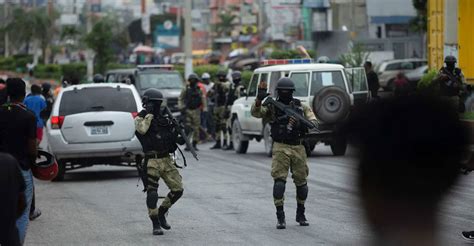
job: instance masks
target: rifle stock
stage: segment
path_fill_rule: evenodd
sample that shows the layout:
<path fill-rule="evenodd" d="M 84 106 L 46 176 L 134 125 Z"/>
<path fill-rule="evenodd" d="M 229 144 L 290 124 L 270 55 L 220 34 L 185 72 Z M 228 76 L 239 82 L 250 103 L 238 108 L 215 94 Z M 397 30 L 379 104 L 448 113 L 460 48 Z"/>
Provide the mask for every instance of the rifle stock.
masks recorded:
<path fill-rule="evenodd" d="M 184 128 L 174 117 L 168 107 L 165 107 L 165 111 L 168 115 L 173 124 L 176 126 L 179 133 L 184 139 L 185 141 L 186 147 L 190 149 L 190 151 L 195 159 L 198 160 L 199 160 L 196 151 L 190 142 L 188 137 L 185 132 Z"/>

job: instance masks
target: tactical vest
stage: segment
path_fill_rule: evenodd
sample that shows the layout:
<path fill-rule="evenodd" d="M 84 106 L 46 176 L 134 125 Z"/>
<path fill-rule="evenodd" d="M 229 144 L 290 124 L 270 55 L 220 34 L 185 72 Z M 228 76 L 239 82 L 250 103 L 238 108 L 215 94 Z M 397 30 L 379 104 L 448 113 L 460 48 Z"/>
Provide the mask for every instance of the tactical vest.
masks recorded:
<path fill-rule="evenodd" d="M 442 96 L 458 96 L 460 92 L 462 89 L 462 74 L 460 69 L 459 68 L 455 68 L 454 70 L 454 74 L 449 71 L 445 68 L 444 67 L 440 70 L 440 74 L 448 75 L 449 79 L 449 80 L 445 81 L 441 81 L 440 86 L 440 92 Z"/>
<path fill-rule="evenodd" d="M 177 147 L 176 141 L 178 137 L 178 133 L 175 127 L 171 123 L 169 119 L 165 117 L 160 116 L 153 119 L 148 130 L 144 136 L 136 132 L 136 135 L 140 142 L 145 153 L 153 151 L 159 154 L 172 153 L 176 151 Z"/>
<path fill-rule="evenodd" d="M 185 104 L 187 108 L 193 110 L 199 108 L 202 104 L 202 93 L 199 87 L 194 88 L 192 87 L 188 87 L 186 91 L 185 100 Z"/>
<path fill-rule="evenodd" d="M 282 111 L 281 111 L 273 107 L 273 119 L 270 123 L 271 127 L 271 135 L 273 140 L 277 142 L 286 141 L 296 141 L 302 138 L 307 131 L 307 129 L 301 124 L 296 125 L 290 130 L 288 126 L 289 120 Z M 294 98 L 288 107 L 292 107 L 296 112 L 304 116 L 303 108 L 300 101 Z"/>
<path fill-rule="evenodd" d="M 229 105 L 233 105 L 236 99 L 237 101 L 238 97 L 237 95 L 240 94 L 237 90 L 240 90 L 241 87 L 238 84 L 237 86 L 233 84 L 230 89 L 228 96 L 227 103 Z"/>
<path fill-rule="evenodd" d="M 217 106 L 224 106 L 226 104 L 227 94 L 225 91 L 223 84 L 225 82 L 221 82 L 215 86 L 217 87 L 216 94 L 216 102 Z"/>

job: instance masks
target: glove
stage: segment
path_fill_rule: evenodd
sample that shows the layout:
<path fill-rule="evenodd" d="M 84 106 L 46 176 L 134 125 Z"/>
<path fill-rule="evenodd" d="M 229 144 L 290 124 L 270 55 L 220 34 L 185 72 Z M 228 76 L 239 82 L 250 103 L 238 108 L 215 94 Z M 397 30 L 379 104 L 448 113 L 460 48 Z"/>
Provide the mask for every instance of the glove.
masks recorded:
<path fill-rule="evenodd" d="M 139 113 L 137 116 L 142 118 L 146 118 L 144 117 L 148 114 L 146 110 L 143 110 L 140 112 Z"/>
<path fill-rule="evenodd" d="M 294 128 L 297 125 L 298 121 L 295 117 L 291 116 L 288 119 L 289 121 L 287 125 L 287 130 L 291 132 Z"/>
<path fill-rule="evenodd" d="M 271 94 L 267 93 L 267 90 L 262 88 L 260 88 L 258 89 L 257 100 L 262 101 Z"/>

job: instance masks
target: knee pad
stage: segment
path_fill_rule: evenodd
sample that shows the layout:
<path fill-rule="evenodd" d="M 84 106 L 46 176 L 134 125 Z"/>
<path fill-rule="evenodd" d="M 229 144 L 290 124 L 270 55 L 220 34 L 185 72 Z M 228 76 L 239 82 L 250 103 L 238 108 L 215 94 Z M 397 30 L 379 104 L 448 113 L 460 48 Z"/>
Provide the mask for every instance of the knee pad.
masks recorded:
<path fill-rule="evenodd" d="M 285 190 L 286 182 L 282 180 L 275 180 L 273 190 L 273 197 L 276 199 L 283 199 Z"/>
<path fill-rule="evenodd" d="M 147 191 L 147 196 L 146 200 L 147 204 L 147 207 L 151 209 L 155 209 L 157 206 L 158 199 L 158 195 L 157 190 L 152 189 Z"/>
<path fill-rule="evenodd" d="M 308 187 L 306 183 L 305 185 L 299 186 L 296 187 L 296 191 L 298 199 L 302 200 L 306 200 L 306 199 L 308 195 Z"/>
<path fill-rule="evenodd" d="M 178 200 L 179 200 L 182 195 L 184 190 L 179 190 L 181 191 L 172 191 L 167 194 L 169 195 L 167 195 L 170 200 L 171 204 L 173 204 Z"/>

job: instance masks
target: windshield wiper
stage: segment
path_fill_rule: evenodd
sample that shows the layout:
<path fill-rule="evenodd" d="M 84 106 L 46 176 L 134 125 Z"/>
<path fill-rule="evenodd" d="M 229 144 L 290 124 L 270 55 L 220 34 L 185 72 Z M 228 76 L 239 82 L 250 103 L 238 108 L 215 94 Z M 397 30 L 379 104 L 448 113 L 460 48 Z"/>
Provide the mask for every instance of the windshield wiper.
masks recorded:
<path fill-rule="evenodd" d="M 98 111 L 104 110 L 106 108 L 103 106 L 98 105 L 100 106 L 95 106 L 89 107 L 92 109 Z"/>

